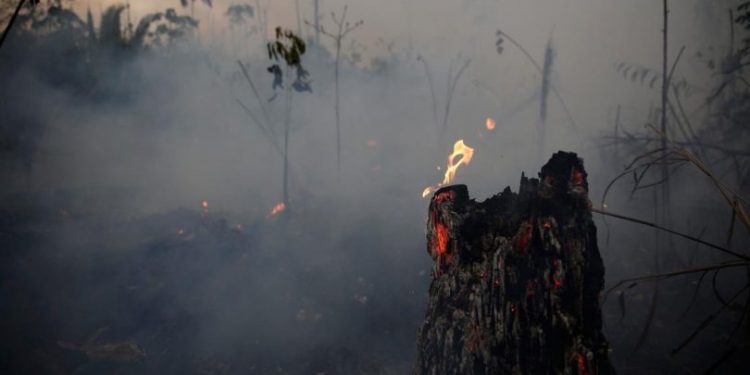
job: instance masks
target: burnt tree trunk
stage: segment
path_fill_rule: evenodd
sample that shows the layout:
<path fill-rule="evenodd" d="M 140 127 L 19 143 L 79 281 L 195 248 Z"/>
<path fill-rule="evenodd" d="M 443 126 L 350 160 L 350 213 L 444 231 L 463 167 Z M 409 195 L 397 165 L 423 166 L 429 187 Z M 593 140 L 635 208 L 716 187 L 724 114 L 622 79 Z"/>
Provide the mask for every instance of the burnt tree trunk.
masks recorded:
<path fill-rule="evenodd" d="M 586 175 L 582 162 L 574 153 L 557 152 L 542 169 L 539 179 L 522 177 L 519 192 L 514 194 L 509 188 L 483 202 L 471 200 L 465 185 L 448 186 L 437 191 L 431 200 L 427 222 L 428 251 L 435 262 L 426 317 L 418 337 L 418 354 L 413 374 L 572 374 L 577 375 L 614 374 L 609 357 L 609 346 L 601 331 L 602 323 L 599 296 L 604 284 L 604 268 L 597 245 L 596 230 L 591 214 Z"/>

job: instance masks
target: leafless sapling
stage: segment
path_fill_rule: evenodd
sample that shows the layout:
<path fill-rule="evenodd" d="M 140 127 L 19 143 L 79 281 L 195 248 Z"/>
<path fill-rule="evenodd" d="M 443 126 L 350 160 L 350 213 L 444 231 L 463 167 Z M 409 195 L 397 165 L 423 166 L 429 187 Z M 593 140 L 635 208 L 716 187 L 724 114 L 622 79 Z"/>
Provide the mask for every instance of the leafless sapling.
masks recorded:
<path fill-rule="evenodd" d="M 334 79 L 335 101 L 334 108 L 335 112 L 337 155 L 337 175 L 340 179 L 341 161 L 341 135 L 340 112 L 340 91 L 339 87 L 341 52 L 342 42 L 347 35 L 362 25 L 364 21 L 360 20 L 352 24 L 346 21 L 348 8 L 345 4 L 340 18 L 332 11 L 331 17 L 336 27 L 334 31 L 327 31 L 322 24 L 314 26 L 319 33 L 333 40 L 335 44 Z"/>

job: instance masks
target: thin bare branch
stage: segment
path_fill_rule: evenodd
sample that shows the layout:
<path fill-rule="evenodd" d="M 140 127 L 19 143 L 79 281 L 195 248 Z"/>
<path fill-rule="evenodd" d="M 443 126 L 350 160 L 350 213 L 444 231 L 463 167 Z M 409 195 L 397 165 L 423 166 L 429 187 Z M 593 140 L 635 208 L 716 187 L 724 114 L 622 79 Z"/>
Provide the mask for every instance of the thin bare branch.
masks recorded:
<path fill-rule="evenodd" d="M 628 289 L 642 282 L 649 282 L 662 280 L 684 275 L 712 272 L 717 270 L 729 268 L 744 267 L 750 265 L 750 260 L 744 260 L 742 261 L 733 261 L 709 266 L 693 268 L 665 273 L 628 278 L 621 280 L 604 292 L 602 297 L 605 301 L 609 294 L 615 290 L 626 284 L 629 284 Z"/>
<path fill-rule="evenodd" d="M 20 0 L 3 32 L 2 36 L 0 38 L 0 48 L 2 48 L 2 46 L 5 40 L 10 32 L 15 21 L 22 8 L 25 3 L 25 0 Z"/>
<path fill-rule="evenodd" d="M 597 208 L 591 208 L 592 212 L 636 223 L 654 228 L 701 244 L 727 254 L 732 255 L 743 260 L 750 261 L 750 257 L 746 255 L 735 252 L 718 245 L 697 238 L 651 222 L 618 214 Z"/>
<path fill-rule="evenodd" d="M 275 138 L 276 138 L 274 130 L 271 125 L 272 123 L 268 114 L 266 110 L 265 106 L 257 89 L 246 68 L 240 60 L 236 60 L 241 70 L 256 98 L 269 130 L 270 134 Z"/>

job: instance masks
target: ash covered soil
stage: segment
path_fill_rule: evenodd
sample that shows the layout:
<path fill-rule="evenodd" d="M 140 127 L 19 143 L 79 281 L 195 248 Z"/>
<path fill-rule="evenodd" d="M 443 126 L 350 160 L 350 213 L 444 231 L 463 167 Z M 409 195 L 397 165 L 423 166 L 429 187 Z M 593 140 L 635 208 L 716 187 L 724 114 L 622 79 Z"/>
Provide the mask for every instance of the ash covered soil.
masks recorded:
<path fill-rule="evenodd" d="M 395 212 L 398 207 L 390 207 L 377 214 L 360 212 L 356 208 L 298 207 L 270 217 L 267 213 L 232 214 L 196 206 L 157 213 L 138 213 L 130 207 L 128 192 L 107 193 L 103 204 L 95 204 L 101 192 L 56 190 L 42 193 L 7 196 L 0 217 L 0 238 L 3 244 L 0 277 L 0 330 L 4 331 L 0 346 L 0 368 L 5 373 L 95 373 L 296 374 L 373 374 L 408 373 L 414 356 L 416 332 L 422 320 L 431 263 L 424 253 L 422 221 Z M 341 218 L 360 230 L 341 235 Z M 411 229 L 413 236 L 404 241 L 402 232 Z"/>

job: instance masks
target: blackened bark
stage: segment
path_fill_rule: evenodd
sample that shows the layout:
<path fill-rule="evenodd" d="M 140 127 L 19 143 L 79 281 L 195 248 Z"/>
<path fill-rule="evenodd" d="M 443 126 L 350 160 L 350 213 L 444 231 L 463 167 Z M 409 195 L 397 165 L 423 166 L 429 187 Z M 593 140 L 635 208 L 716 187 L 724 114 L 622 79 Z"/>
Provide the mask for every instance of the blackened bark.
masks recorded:
<path fill-rule="evenodd" d="M 604 267 L 597 247 L 596 230 L 591 214 L 586 175 L 582 161 L 573 153 L 557 152 L 542 169 L 539 180 L 522 176 L 519 192 L 514 194 L 509 188 L 483 202 L 471 200 L 465 185 L 448 186 L 437 191 L 431 200 L 427 222 L 428 251 L 435 262 L 426 317 L 418 338 L 418 355 L 414 370 L 415 375 L 472 374 L 614 374 L 609 357 L 609 345 L 601 332 L 602 324 L 599 296 L 604 284 Z"/>

